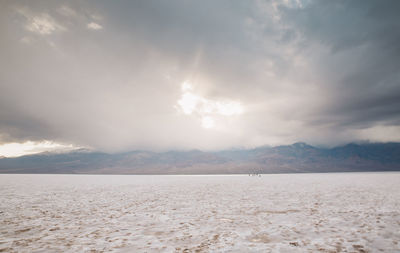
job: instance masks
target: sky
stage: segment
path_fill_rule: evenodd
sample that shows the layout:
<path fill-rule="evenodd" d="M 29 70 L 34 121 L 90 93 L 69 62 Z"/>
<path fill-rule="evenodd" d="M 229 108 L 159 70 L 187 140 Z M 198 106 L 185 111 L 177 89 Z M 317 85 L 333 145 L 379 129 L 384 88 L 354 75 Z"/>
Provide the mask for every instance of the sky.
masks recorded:
<path fill-rule="evenodd" d="M 155 151 L 200 149 L 207 150 L 283 145 L 301 141 L 314 145 L 330 147 L 358 141 L 384 142 L 400 141 L 400 7 L 400 1 L 361 0 L 347 1 L 278 0 L 252 1 L 227 0 L 215 1 L 162 0 L 138 1 L 14 1 L 0 0 L 0 156 L 14 156 L 45 151 L 85 148 L 107 152 L 119 152 L 138 149 Z"/>

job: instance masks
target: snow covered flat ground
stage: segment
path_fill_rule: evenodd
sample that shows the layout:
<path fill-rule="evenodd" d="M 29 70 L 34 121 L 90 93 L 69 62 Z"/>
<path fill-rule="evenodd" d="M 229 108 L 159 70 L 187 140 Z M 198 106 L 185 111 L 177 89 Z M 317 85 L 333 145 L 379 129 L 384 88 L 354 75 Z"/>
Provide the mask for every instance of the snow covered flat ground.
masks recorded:
<path fill-rule="evenodd" d="M 323 252 L 400 252 L 400 173 L 328 173 L 324 174 L 297 174 L 263 175 L 259 178 L 246 175 L 224 176 L 129 176 L 75 175 L 0 175 L 0 251 L 9 252 L 81 252 L 85 251 L 148 252 Z"/>

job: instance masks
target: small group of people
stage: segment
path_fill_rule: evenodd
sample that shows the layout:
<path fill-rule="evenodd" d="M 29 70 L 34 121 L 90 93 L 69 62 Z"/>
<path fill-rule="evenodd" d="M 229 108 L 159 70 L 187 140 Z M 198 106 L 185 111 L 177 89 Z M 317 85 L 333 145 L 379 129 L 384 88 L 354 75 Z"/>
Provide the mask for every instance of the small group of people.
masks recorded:
<path fill-rule="evenodd" d="M 256 176 L 261 177 L 261 174 L 257 173 L 251 173 L 247 175 L 252 176 Z"/>

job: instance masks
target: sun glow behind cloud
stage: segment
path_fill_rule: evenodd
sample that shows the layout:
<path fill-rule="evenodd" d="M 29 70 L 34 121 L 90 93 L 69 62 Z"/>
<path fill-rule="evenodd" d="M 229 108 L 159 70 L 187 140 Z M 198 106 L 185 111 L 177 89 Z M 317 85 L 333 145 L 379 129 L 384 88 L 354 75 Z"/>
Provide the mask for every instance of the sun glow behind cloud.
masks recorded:
<path fill-rule="evenodd" d="M 187 115 L 193 115 L 201 119 L 201 124 L 205 129 L 217 128 L 216 119 L 217 118 L 232 116 L 239 115 L 243 113 L 244 109 L 241 103 L 237 101 L 233 101 L 228 99 L 219 100 L 213 99 L 209 99 L 197 94 L 195 94 L 192 85 L 188 82 L 184 82 L 181 87 L 182 92 L 182 96 L 177 102 L 177 109 Z"/>
<path fill-rule="evenodd" d="M 22 143 L 7 143 L 0 146 L 0 156 L 11 157 L 15 157 L 19 156 L 32 154 L 49 151 L 54 152 L 70 151 L 78 148 L 74 146 L 48 141 L 37 142 L 29 141 Z"/>

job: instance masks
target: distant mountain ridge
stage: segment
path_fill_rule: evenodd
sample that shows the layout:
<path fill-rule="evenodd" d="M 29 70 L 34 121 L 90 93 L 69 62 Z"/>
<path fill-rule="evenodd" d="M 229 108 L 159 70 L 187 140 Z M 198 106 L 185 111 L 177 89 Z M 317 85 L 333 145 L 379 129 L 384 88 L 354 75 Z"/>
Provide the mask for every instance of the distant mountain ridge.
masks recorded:
<path fill-rule="evenodd" d="M 287 173 L 320 172 L 369 171 L 400 171 L 400 143 L 384 143 L 350 144 L 333 148 L 318 148 L 301 142 L 290 145 L 271 147 L 261 147 L 253 149 L 226 150 L 215 152 L 205 152 L 197 150 L 187 151 L 170 151 L 166 152 L 136 151 L 113 154 L 83 150 L 79 150 L 66 153 L 43 153 L 13 158 L 0 158 L 0 173 L 65 173 L 80 174 L 84 173 L 93 174 L 219 174 L 256 173 Z"/>

